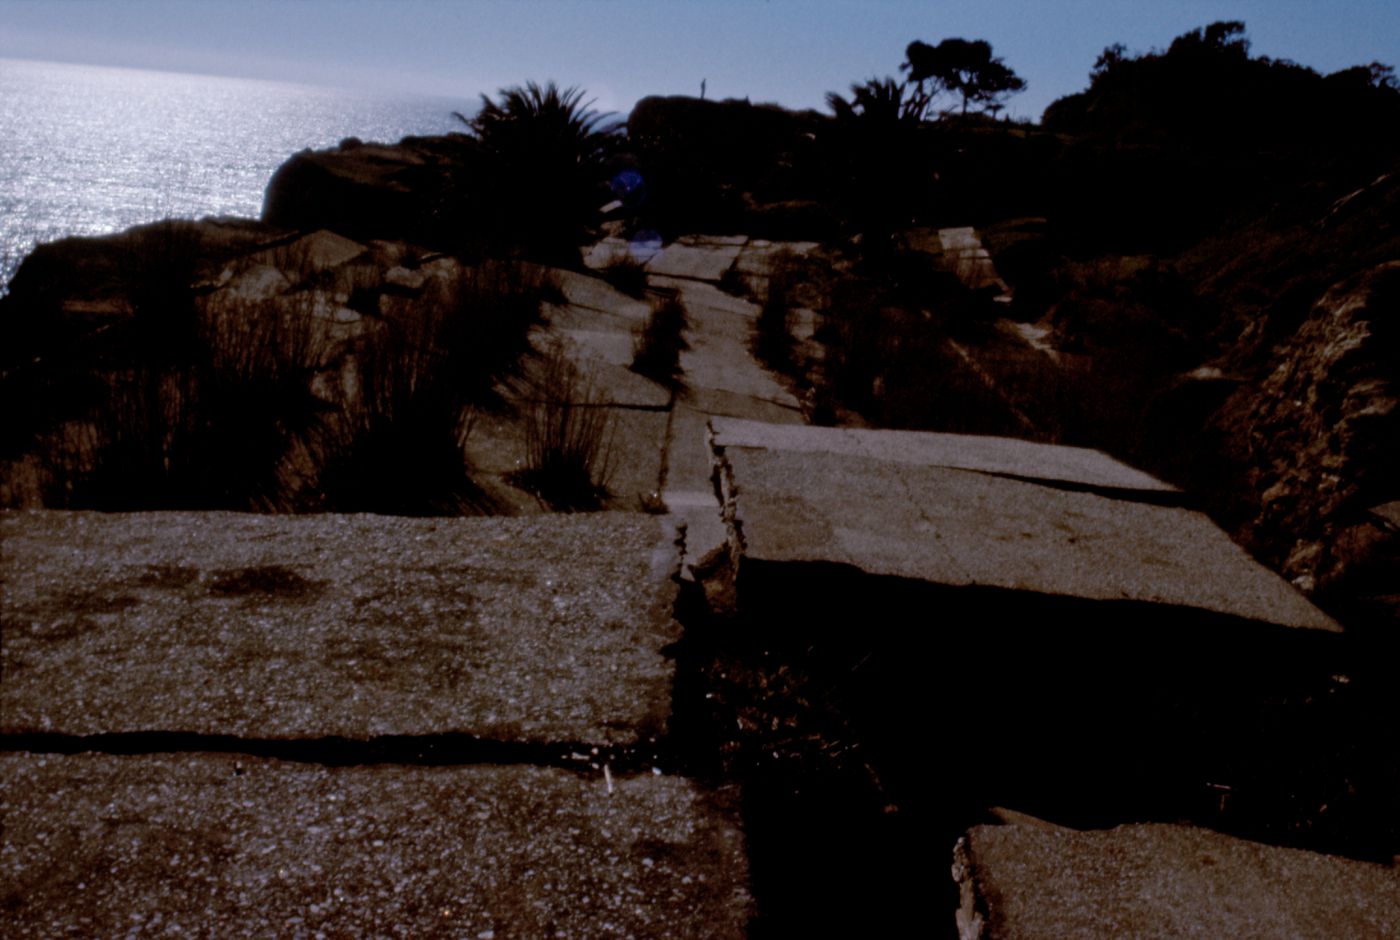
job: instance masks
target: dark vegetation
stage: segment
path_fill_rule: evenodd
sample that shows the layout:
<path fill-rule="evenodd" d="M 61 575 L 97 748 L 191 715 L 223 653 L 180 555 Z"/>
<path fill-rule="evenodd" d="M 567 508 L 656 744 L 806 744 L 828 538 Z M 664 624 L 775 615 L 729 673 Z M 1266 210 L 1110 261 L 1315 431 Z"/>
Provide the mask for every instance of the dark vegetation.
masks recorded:
<path fill-rule="evenodd" d="M 544 284 L 514 264 L 495 262 L 461 269 L 449 283 L 437 284 L 413 305 L 389 305 L 376 330 L 366 335 L 353 353 L 359 389 L 341 400 L 342 419 L 325 430 L 319 491 L 324 504 L 345 511 L 369 511 L 405 514 L 452 514 L 486 507 L 469 476 L 462 452 L 475 410 L 499 405 L 494 396 L 494 383 L 515 372 L 528 346 L 527 333 L 536 318 Z"/>
<path fill-rule="evenodd" d="M 495 251 L 503 245 L 516 246 L 531 259 L 576 266 L 576 249 L 599 219 L 599 209 L 608 199 L 608 168 L 617 147 L 620 124 L 592 110 L 581 88 L 558 89 L 552 81 L 543 86 L 533 83 L 501 90 L 497 101 L 482 95 L 482 107 L 474 117 L 459 115 L 479 147 L 479 155 L 461 183 L 467 204 L 462 215 L 481 230 L 479 237 Z"/>
<path fill-rule="evenodd" d="M 959 38 L 949 38 L 934 46 L 916 40 L 906 48 L 906 61 L 900 66 L 918 91 L 915 96 L 922 118 L 932 113 L 940 94 L 958 99 L 961 115 L 967 115 L 969 108 L 994 115 L 1004 108 L 1004 99 L 1025 89 L 1026 83 L 999 58 L 993 57 L 990 44 L 981 40 L 970 41 Z"/>
<path fill-rule="evenodd" d="M 1258 625 L 1139 604 L 1107 604 L 1005 591 L 956 589 L 863 575 L 848 568 L 795 564 L 774 565 L 741 581 L 742 611 L 717 615 L 698 600 L 687 611 L 682 665 L 695 683 L 678 707 L 699 752 L 744 786 L 745 821 L 762 936 L 820 935 L 872 928 L 883 935 L 922 923 L 930 936 L 951 936 L 957 889 L 922 878 L 910 857 L 941 861 L 970 826 L 997 821 L 990 807 L 1006 807 L 1073 828 L 1101 828 L 1146 821 L 1195 824 L 1249 839 L 1388 863 L 1400 836 L 1400 769 L 1384 742 L 1396 695 L 1338 636 L 1300 631 L 1286 637 Z M 869 620 L 869 597 L 888 599 L 891 617 Z M 1112 669 L 1084 649 L 1100 650 L 1115 660 Z M 1269 669 L 1258 668 L 1259 649 L 1271 650 Z M 928 610 L 948 629 L 928 630 Z M 1060 629 L 1043 630 L 1047 614 Z"/>
<path fill-rule="evenodd" d="M 598 509 L 609 494 L 607 485 L 610 474 L 611 453 L 614 442 L 608 415 L 589 375 L 572 362 L 562 342 L 555 342 L 540 356 L 540 367 L 534 379 L 525 419 L 526 465 L 516 473 L 516 482 L 555 511 L 584 511 Z"/>
<path fill-rule="evenodd" d="M 795 237 L 808 218 L 820 229 L 830 213 L 817 199 L 820 170 L 814 137 L 827 121 L 814 111 L 793 113 L 775 105 L 754 105 L 746 101 L 707 101 L 698 99 L 647 97 L 638 102 L 629 117 L 627 143 L 637 167 L 646 180 L 646 200 L 639 208 L 637 224 L 669 237 L 690 232 L 750 232 L 758 237 Z"/>
<path fill-rule="evenodd" d="M 980 41 L 948 40 L 934 48 L 918 42 L 909 46 L 911 80 L 873 79 L 851 86 L 849 95 L 828 94 L 829 116 L 814 111 L 792 112 L 771 104 L 679 98 L 646 98 L 639 102 L 628 120 L 628 146 L 649 187 L 639 223 L 665 233 L 742 231 L 757 237 L 827 241 L 861 234 L 863 250 L 882 251 L 891 233 L 918 220 L 934 219 L 947 197 L 962 192 L 969 179 L 948 173 L 954 163 L 990 182 L 998 170 L 1027 170 L 1033 145 L 1018 137 L 983 132 L 998 126 L 986 117 L 1025 84 Z M 1009 173 L 977 198 L 999 202 L 998 191 L 1025 187 Z M 943 113 L 942 103 L 953 98 L 960 114 Z M 968 153 L 968 140 L 978 141 L 980 153 Z"/>
<path fill-rule="evenodd" d="M 1087 90 L 1055 102 L 1045 111 L 1043 127 L 1066 141 L 1049 210 L 1069 238 L 1089 246 L 1109 244 L 1118 249 L 1176 250 L 1239 214 L 1262 215 L 1317 188 L 1349 184 L 1353 190 L 1392 168 L 1400 138 L 1400 95 L 1390 70 L 1374 63 L 1325 76 L 1290 61 L 1250 56 L 1242 22 L 1219 22 L 1177 37 L 1166 50 L 1131 56 L 1121 45 L 1107 48 L 1095 64 Z"/>
<path fill-rule="evenodd" d="M 683 302 L 675 294 L 664 294 L 653 303 L 653 308 L 634 335 L 634 358 L 630 369 L 663 385 L 673 386 L 677 383 L 680 372 L 680 353 L 688 347 L 683 335 L 686 325 L 686 312 Z"/>
<path fill-rule="evenodd" d="M 775 372 L 790 373 L 794 370 L 793 351 L 790 318 L 792 309 L 797 303 L 796 290 L 805 272 L 793 253 L 784 251 L 771 259 L 754 332 L 753 351 L 758 360 Z"/>
<path fill-rule="evenodd" d="M 647 278 L 645 266 L 630 256 L 618 256 L 611 260 L 600 272 L 603 278 L 619 290 L 628 295 L 640 299 L 644 297 L 647 289 Z"/>
<path fill-rule="evenodd" d="M 349 294 L 377 313 L 351 344 L 332 342 L 329 322 L 318 311 L 314 282 L 267 301 L 202 291 L 198 285 L 211 273 L 192 229 L 172 222 L 151 227 L 125 242 L 115 285 L 101 270 L 93 278 L 114 292 L 91 323 L 54 317 L 65 330 L 60 336 L 34 334 L 17 297 L 7 298 L 5 325 L 16 338 L 3 376 L 6 398 L 21 404 L 4 428 L 5 457 L 29 464 L 45 506 L 112 510 L 196 508 L 293 511 L 326 510 L 437 514 L 485 509 L 467 473 L 462 447 L 474 409 L 497 407 L 492 388 L 517 368 L 546 287 L 541 276 L 509 261 L 465 266 L 409 303 L 360 283 Z M 304 261 L 283 257 L 287 270 L 309 270 Z"/>

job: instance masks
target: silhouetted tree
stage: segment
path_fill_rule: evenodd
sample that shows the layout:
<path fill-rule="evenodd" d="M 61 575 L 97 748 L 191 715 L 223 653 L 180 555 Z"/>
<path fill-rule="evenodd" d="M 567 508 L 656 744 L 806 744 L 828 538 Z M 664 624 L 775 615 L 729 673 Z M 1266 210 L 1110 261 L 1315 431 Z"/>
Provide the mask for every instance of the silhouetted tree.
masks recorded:
<path fill-rule="evenodd" d="M 1250 44 L 1245 35 L 1245 24 L 1241 21 L 1217 21 L 1205 27 L 1190 31 L 1174 39 L 1168 50 L 1168 55 L 1177 57 L 1200 56 L 1215 58 L 1225 57 L 1240 60 L 1247 59 Z"/>
<path fill-rule="evenodd" d="M 909 222 L 927 203 L 935 176 L 920 127 L 925 103 L 907 85 L 886 77 L 851 86 L 849 98 L 829 92 L 825 99 L 836 120 L 827 136 L 829 150 L 828 164 L 837 174 L 836 186 L 846 216 L 854 221 L 866 238 L 866 252 L 880 253 L 887 245 L 890 234 Z"/>
<path fill-rule="evenodd" d="M 872 131 L 878 123 L 881 128 L 890 129 L 901 123 L 917 123 L 922 117 L 922 103 L 917 94 L 905 98 L 906 85 L 895 82 L 893 78 L 871 79 L 862 84 L 852 84 L 849 100 L 834 91 L 826 94 L 826 103 L 838 121 L 860 121 L 866 123 Z"/>
<path fill-rule="evenodd" d="M 574 87 L 561 91 L 552 81 L 542 86 L 530 81 L 524 85 L 499 90 L 499 101 L 482 94 L 482 109 L 472 118 L 456 113 L 480 144 L 484 163 L 480 179 L 469 181 L 474 211 L 486 211 L 492 218 L 496 233 L 543 260 L 562 260 L 582 241 L 606 197 L 600 192 L 621 125 L 592 109 L 582 89 Z"/>
<path fill-rule="evenodd" d="M 1129 55 L 1121 45 L 1108 46 L 1095 62 L 1087 90 L 1054 101 L 1046 110 L 1041 123 L 1046 130 L 1076 138 L 1062 158 L 1054 197 L 1082 232 L 1133 230 L 1146 246 L 1177 244 L 1245 207 L 1295 200 L 1301 185 L 1359 186 L 1393 167 L 1400 141 L 1400 97 L 1390 68 L 1382 64 L 1359 65 L 1324 77 L 1309 67 L 1285 60 L 1251 56 L 1243 22 L 1221 21 L 1180 34 L 1163 50 Z"/>
<path fill-rule="evenodd" d="M 1005 98 L 1025 89 L 1027 83 L 999 58 L 993 57 L 990 44 L 982 40 L 971 41 L 951 37 L 934 46 L 916 40 L 906 48 L 906 60 L 899 68 L 909 73 L 909 81 L 916 85 L 918 92 L 915 98 L 921 102 L 922 116 L 927 116 L 939 94 L 947 93 L 959 97 L 961 113 L 966 114 L 971 107 L 984 111 L 1000 110 Z"/>
<path fill-rule="evenodd" d="M 1121 43 L 1114 43 L 1104 49 L 1096 61 L 1091 72 L 1091 80 L 1108 73 L 1121 65 L 1127 58 L 1125 45 Z"/>
<path fill-rule="evenodd" d="M 1369 65 L 1358 65 L 1329 74 L 1325 79 L 1333 86 L 1339 88 L 1348 88 L 1354 91 L 1373 91 L 1393 94 L 1400 90 L 1400 86 L 1397 82 L 1394 67 L 1373 60 Z"/>

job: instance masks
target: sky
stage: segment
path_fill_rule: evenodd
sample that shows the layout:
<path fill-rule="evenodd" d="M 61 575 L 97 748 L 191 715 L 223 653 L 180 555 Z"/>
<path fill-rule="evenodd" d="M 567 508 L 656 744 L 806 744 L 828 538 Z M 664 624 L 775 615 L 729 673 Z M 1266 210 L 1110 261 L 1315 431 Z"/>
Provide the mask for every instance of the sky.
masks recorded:
<path fill-rule="evenodd" d="M 1091 66 L 1104 47 L 1120 41 L 1133 53 L 1164 47 L 1178 34 L 1217 20 L 1244 20 L 1254 54 L 1289 59 L 1325 72 L 1377 60 L 1400 66 L 1400 0 L 819 0 L 0 0 L 0 56 L 272 79 L 392 93 L 412 93 L 468 99 L 528 80 L 582 86 L 600 109 L 625 113 L 638 98 L 650 94 L 698 94 L 703 80 L 710 98 L 734 97 L 822 109 L 825 95 L 873 77 L 896 76 L 909 41 L 935 43 L 946 38 L 984 39 L 1030 86 L 1007 105 L 1012 117 L 1036 119 L 1051 100 L 1084 89 Z"/>

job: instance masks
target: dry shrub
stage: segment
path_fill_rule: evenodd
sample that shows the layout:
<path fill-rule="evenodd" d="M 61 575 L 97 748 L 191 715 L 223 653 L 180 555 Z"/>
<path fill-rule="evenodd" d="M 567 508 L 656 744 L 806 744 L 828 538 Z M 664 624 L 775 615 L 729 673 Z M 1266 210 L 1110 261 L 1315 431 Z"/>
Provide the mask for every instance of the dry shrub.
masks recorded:
<path fill-rule="evenodd" d="M 288 309 L 234 298 L 180 310 L 140 311 L 129 326 L 139 342 L 153 324 L 174 334 L 136 352 L 135 361 L 115 363 L 96 377 L 105 392 L 82 419 L 63 426 L 50 436 L 43 457 L 47 479 L 46 504 L 112 510 L 171 508 L 275 508 L 278 503 L 277 471 L 292 439 L 309 431 L 326 407 L 311 392 L 311 379 L 324 364 L 326 349 L 308 305 Z"/>
<path fill-rule="evenodd" d="M 775 371 L 786 372 L 793 368 L 793 341 L 789 322 L 790 312 L 796 301 L 795 294 L 804 273 L 798 260 L 790 251 L 781 250 L 771 259 L 760 311 L 755 324 L 753 351 L 758 360 Z"/>
<path fill-rule="evenodd" d="M 752 294 L 750 286 L 744 275 L 736 265 L 732 265 L 723 272 L 718 282 L 718 287 L 723 291 L 737 297 L 744 298 L 749 298 Z"/>
<path fill-rule="evenodd" d="M 544 351 L 532 398 L 525 413 L 526 465 L 515 481 L 554 509 L 569 511 L 598 509 L 607 497 L 613 436 L 608 410 L 594 385 L 593 377 L 570 360 L 563 342 L 555 341 Z"/>
<path fill-rule="evenodd" d="M 654 303 L 653 309 L 634 334 L 634 356 L 631 369 L 637 373 L 669 387 L 676 385 L 680 372 L 679 356 L 688 346 L 683 335 L 687 322 L 686 309 L 678 296 L 671 294 Z"/>
<path fill-rule="evenodd" d="M 604 280 L 622 292 L 636 298 L 644 298 L 647 287 L 647 274 L 645 266 L 629 255 L 616 255 L 600 272 Z"/>
<path fill-rule="evenodd" d="M 166 249 L 158 240 L 141 261 L 153 279 L 136 294 L 132 314 L 110 338 L 99 359 L 88 365 L 88 381 L 98 388 L 78 413 L 53 424 L 37 438 L 45 505 L 121 511 L 157 508 L 364 511 L 417 514 L 475 511 L 484 506 L 469 478 L 462 446 L 474 409 L 493 405 L 495 384 L 517 368 L 547 285 L 537 269 L 488 261 L 434 284 L 419 300 L 387 312 L 352 349 L 332 348 L 329 323 L 318 312 L 321 294 L 309 291 L 258 302 L 223 293 L 201 301 L 191 287 L 193 252 Z M 332 383 L 317 380 L 329 373 L 339 377 Z"/>
<path fill-rule="evenodd" d="M 412 515 L 454 514 L 488 509 L 482 493 L 470 480 L 463 449 L 476 409 L 497 405 L 495 386 L 516 371 L 548 284 L 539 270 L 508 263 L 487 262 L 460 269 L 454 278 L 434 284 L 416 304 L 386 310 L 377 329 L 366 336 L 355 351 L 353 393 L 346 396 L 330 440 L 320 483 L 326 508 Z"/>

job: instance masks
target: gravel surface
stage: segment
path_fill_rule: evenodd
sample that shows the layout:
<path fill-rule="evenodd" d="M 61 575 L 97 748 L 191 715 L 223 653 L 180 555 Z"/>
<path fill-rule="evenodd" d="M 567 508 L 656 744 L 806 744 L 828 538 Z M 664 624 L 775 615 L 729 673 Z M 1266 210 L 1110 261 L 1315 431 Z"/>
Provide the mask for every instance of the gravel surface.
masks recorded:
<path fill-rule="evenodd" d="M 12 753 L 0 755 L 0 901 L 6 937 L 464 937 L 469 938 L 742 937 L 752 912 L 743 842 L 725 793 L 710 794 L 685 779 L 649 774 L 607 779 L 527 766 L 424 767 L 406 766 L 327 767 L 215 755 L 64 756 Z"/>
<path fill-rule="evenodd" d="M 263 737 L 419 735 L 453 731 L 506 741 L 633 745 L 662 734 L 669 715 L 674 664 L 662 650 L 680 635 L 670 616 L 676 559 L 670 530 L 656 517 L 626 514 L 460 519 L 186 513 L 117 514 L 34 512 L 3 514 L 3 627 L 0 731 L 70 733 L 169 731 Z"/>

